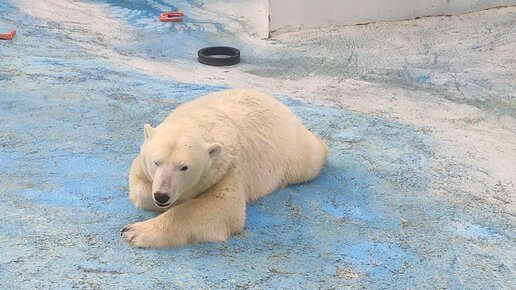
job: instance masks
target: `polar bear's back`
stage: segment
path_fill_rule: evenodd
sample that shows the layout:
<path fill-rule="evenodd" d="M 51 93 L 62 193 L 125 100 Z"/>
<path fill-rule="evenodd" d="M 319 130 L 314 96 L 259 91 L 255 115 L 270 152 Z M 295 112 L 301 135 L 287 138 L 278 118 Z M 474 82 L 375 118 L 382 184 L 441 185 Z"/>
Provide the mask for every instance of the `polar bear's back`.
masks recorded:
<path fill-rule="evenodd" d="M 306 128 L 289 108 L 274 98 L 262 93 L 248 89 L 234 89 L 214 93 L 204 96 L 183 105 L 176 109 L 174 113 L 183 115 L 208 110 L 217 112 L 226 116 L 239 130 L 239 139 L 234 142 L 240 142 L 241 169 L 246 185 L 247 199 L 255 199 L 267 194 L 276 189 L 292 183 L 302 182 L 313 178 L 318 174 L 327 156 L 327 146 Z M 218 136 L 211 136 L 216 141 Z"/>
<path fill-rule="evenodd" d="M 249 89 L 232 89 L 213 93 L 201 97 L 183 105 L 179 109 L 186 111 L 212 109 L 223 113 L 235 123 L 242 127 L 247 127 L 255 129 L 259 129 L 263 127 L 271 127 L 281 126 L 286 121 L 293 122 L 302 125 L 290 109 L 280 102 L 272 97 L 257 91 Z M 268 130 L 267 128 L 262 129 Z"/>

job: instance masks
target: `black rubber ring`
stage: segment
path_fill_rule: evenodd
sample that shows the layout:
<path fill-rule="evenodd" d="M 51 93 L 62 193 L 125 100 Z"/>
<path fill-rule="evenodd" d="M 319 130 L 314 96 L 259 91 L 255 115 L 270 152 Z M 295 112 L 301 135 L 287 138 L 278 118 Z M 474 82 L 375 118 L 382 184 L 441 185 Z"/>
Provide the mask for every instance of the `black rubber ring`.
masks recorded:
<path fill-rule="evenodd" d="M 210 47 L 204 48 L 198 51 L 198 61 L 203 64 L 215 66 L 226 66 L 238 64 L 240 61 L 240 52 L 237 48 L 221 46 L 217 46 L 215 47 Z M 219 56 L 221 55 L 228 57 L 211 57 L 215 55 Z"/>

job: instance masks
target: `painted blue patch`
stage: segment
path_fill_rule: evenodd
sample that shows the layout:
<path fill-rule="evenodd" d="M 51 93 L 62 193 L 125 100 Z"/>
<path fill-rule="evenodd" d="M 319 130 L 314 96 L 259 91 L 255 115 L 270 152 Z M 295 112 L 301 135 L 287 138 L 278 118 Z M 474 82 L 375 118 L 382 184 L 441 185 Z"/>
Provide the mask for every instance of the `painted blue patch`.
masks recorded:
<path fill-rule="evenodd" d="M 418 83 L 423 84 L 429 84 L 431 81 L 431 79 L 429 75 L 427 74 L 425 75 L 416 75 L 414 78 Z"/>
<path fill-rule="evenodd" d="M 144 13 L 150 16 L 159 16 L 160 12 L 174 11 L 178 9 L 172 4 L 167 2 L 155 0 L 149 1 L 127 0 L 123 1 L 115 0 L 102 0 L 100 1 L 93 1 L 93 3 L 105 3 L 113 7 L 118 7 L 125 10 L 130 11 L 135 14 L 138 13 Z M 165 7 L 165 9 L 161 9 L 157 7 Z"/>
<path fill-rule="evenodd" d="M 0 82 L 4 81 L 8 81 L 10 78 L 10 76 L 8 74 L 0 72 Z"/>
<path fill-rule="evenodd" d="M 376 243 L 369 240 L 363 240 L 351 245 L 342 246 L 338 251 L 341 252 L 342 258 L 344 262 L 360 273 L 374 279 L 385 280 L 394 280 L 396 273 L 401 272 L 413 263 L 417 261 L 417 256 L 410 252 L 393 243 L 385 242 L 380 242 Z"/>
<path fill-rule="evenodd" d="M 203 5 L 194 1 L 184 3 L 185 7 L 181 7 L 175 6 L 174 2 L 164 1 L 143 1 L 135 0 L 123 1 L 104 0 L 95 2 L 101 4 L 106 7 L 108 12 L 116 19 L 140 31 L 138 40 L 118 44 L 114 50 L 125 55 L 136 55 L 153 59 L 168 60 L 179 57 L 196 61 L 198 50 L 208 46 L 219 45 L 223 43 L 236 46 L 245 50 L 245 44 L 235 42 L 235 37 L 229 37 L 220 23 L 212 22 L 191 18 L 188 12 L 188 8 L 192 6 Z M 161 12 L 181 10 L 185 13 L 181 22 L 159 22 L 159 16 Z"/>

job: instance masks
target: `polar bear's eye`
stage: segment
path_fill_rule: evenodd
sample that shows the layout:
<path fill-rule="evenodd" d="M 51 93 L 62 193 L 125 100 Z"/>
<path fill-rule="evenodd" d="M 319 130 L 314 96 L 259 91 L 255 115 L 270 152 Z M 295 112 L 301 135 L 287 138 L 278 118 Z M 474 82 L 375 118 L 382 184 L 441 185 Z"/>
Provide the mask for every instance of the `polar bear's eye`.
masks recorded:
<path fill-rule="evenodd" d="M 180 170 L 182 171 L 186 171 L 188 168 L 188 166 L 183 166 L 183 168 L 182 166 Z"/>
<path fill-rule="evenodd" d="M 160 162 L 158 161 L 154 161 L 154 164 L 157 166 L 161 165 L 160 164 Z"/>

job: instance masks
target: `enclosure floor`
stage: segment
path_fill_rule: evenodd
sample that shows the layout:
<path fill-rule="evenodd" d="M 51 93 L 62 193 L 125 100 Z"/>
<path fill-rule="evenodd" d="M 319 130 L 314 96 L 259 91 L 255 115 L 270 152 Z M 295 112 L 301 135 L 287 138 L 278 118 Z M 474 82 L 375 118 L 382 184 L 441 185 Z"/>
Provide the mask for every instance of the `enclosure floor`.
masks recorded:
<path fill-rule="evenodd" d="M 199 288 L 300 289 L 364 288 L 375 289 L 513 289 L 516 278 L 516 7 L 509 7 L 450 17 L 423 18 L 419 20 L 310 30 L 266 39 L 259 12 L 261 1 L 203 1 L 135 0 L 129 1 L 0 0 L 0 34 L 16 28 L 18 33 L 12 41 L 0 41 L 0 289 L 195 289 Z M 245 230 L 225 243 L 209 243 L 162 250 L 136 249 L 121 241 L 120 228 L 157 215 L 133 207 L 127 196 L 127 173 L 142 141 L 144 123 L 158 124 L 175 106 L 210 92 L 233 87 L 250 87 L 272 94 L 294 110 L 306 126 L 329 142 L 330 158 L 321 175 L 312 182 L 283 189 L 248 205 Z M 196 63 L 197 49 L 211 45 L 230 45 L 242 49 L 242 64 L 221 69 Z M 179 8 L 187 15 L 182 23 L 159 23 L 158 12 Z"/>

